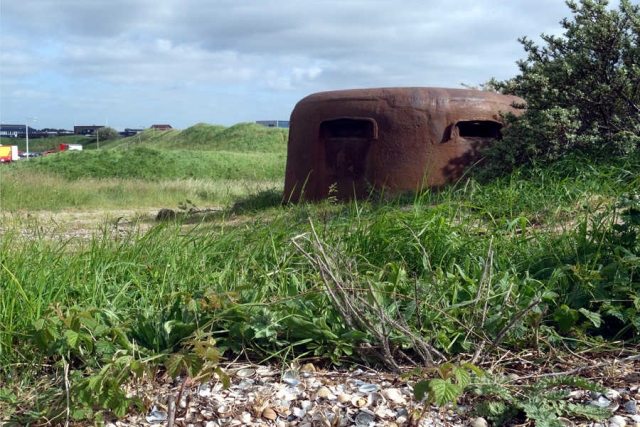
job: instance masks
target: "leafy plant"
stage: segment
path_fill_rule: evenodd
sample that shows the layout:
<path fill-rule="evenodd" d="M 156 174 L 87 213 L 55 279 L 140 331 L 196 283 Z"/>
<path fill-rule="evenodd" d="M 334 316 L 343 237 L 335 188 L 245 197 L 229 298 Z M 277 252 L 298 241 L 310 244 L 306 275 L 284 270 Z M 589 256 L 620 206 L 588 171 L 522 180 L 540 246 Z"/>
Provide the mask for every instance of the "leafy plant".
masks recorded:
<path fill-rule="evenodd" d="M 561 24 L 565 32 L 562 36 L 542 35 L 543 47 L 524 37 L 519 40 L 527 54 L 527 58 L 518 62 L 520 75 L 502 82 L 492 80 L 487 87 L 523 97 L 528 102 L 521 117 L 509 117 L 504 139 L 487 150 L 489 168 L 479 173 L 487 175 L 509 172 L 515 167 L 535 160 L 555 160 L 576 149 L 607 153 L 616 156 L 623 156 L 637 149 L 640 144 L 640 122 L 638 118 L 640 95 L 638 88 L 640 77 L 640 48 L 638 44 L 640 29 L 640 7 L 627 0 L 621 0 L 618 10 L 609 8 L 607 0 L 566 1 L 574 19 L 563 19 Z"/>
<path fill-rule="evenodd" d="M 570 402 L 568 398 L 571 391 L 579 388 L 585 390 L 597 392 L 603 392 L 604 388 L 596 383 L 583 378 L 570 376 L 561 376 L 550 378 L 543 378 L 528 385 L 516 386 L 494 377 L 486 376 L 471 386 L 471 391 L 482 398 L 481 402 L 475 406 L 475 412 L 500 426 L 513 419 L 523 418 L 533 421 L 537 427 L 559 427 L 563 425 L 558 417 L 580 417 L 595 420 L 601 420 L 611 416 L 611 411 L 596 406 Z"/>
<path fill-rule="evenodd" d="M 483 376 L 484 372 L 475 365 L 468 363 L 461 363 L 459 366 L 452 363 L 446 363 L 436 367 L 423 369 L 421 374 L 436 373 L 439 377 L 429 380 L 421 380 L 416 383 L 413 388 L 414 392 L 414 398 L 419 401 L 425 400 L 425 404 L 434 403 L 441 407 L 449 403 L 455 406 L 457 400 L 472 383 L 472 373 L 479 378 Z"/>

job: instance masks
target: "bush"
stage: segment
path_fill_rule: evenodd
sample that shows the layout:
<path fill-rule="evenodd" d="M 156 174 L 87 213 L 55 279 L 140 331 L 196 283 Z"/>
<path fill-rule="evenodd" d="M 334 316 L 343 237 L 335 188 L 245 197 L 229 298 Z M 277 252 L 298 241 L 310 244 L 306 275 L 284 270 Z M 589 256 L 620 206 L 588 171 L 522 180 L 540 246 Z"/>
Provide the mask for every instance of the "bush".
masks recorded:
<path fill-rule="evenodd" d="M 640 37 L 640 6 L 632 5 L 629 0 L 621 0 L 618 10 L 609 9 L 607 0 L 566 1 L 573 15 L 573 21 L 566 18 L 560 22 L 565 31 L 562 37 L 541 35 L 545 45 L 541 47 L 524 37 L 519 40 L 527 53 L 527 58 L 518 62 L 520 75 L 505 81 L 491 81 L 485 86 L 503 93 L 518 95 L 528 101 L 522 115 L 506 117 L 510 126 L 505 131 L 504 138 L 486 151 L 490 166 L 482 174 L 494 175 L 499 172 L 507 172 L 534 159 L 555 160 L 574 150 L 586 151 L 593 155 L 622 156 L 636 150 L 640 144 L 640 49 L 637 44 Z"/>
<path fill-rule="evenodd" d="M 112 140 L 116 140 L 120 138 L 119 132 L 115 129 L 111 127 L 102 127 L 97 130 L 97 137 L 99 141 L 103 141 L 104 142 Z"/>

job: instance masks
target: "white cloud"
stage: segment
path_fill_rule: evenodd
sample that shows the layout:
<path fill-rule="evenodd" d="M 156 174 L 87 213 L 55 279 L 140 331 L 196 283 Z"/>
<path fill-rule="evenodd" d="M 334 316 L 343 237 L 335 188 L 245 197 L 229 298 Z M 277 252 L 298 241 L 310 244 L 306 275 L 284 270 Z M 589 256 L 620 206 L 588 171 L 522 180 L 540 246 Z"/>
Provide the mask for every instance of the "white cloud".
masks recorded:
<path fill-rule="evenodd" d="M 481 83 L 492 77 L 507 78 L 518 72 L 514 61 L 524 56 L 517 37 L 559 32 L 558 22 L 570 12 L 560 0 L 531 2 L 508 0 L 331 0 L 114 0 L 34 0 L 2 2 L 2 45 L 0 60 L 3 120 L 32 114 L 33 109 L 43 109 L 37 114 L 48 127 L 70 127 L 74 117 L 109 116 L 126 126 L 139 126 L 142 122 L 174 121 L 179 128 L 201 121 L 230 124 L 238 121 L 272 117 L 286 119 L 296 101 L 312 92 L 352 87 L 395 86 L 455 86 Z M 46 103 L 29 103 L 28 93 L 50 94 Z"/>

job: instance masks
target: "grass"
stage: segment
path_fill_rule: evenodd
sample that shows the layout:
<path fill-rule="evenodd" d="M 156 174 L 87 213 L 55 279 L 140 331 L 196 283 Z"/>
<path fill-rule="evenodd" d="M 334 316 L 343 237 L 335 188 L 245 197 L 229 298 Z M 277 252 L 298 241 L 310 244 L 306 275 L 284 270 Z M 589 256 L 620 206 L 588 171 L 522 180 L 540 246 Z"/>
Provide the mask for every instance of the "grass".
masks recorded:
<path fill-rule="evenodd" d="M 594 163 L 577 155 L 548 167 L 534 166 L 482 185 L 472 179 L 438 192 L 410 195 L 386 201 L 374 199 L 343 204 L 325 203 L 281 206 L 282 190 L 275 179 L 283 165 L 255 168 L 268 154 L 232 153 L 226 144 L 218 145 L 223 151 L 197 152 L 136 147 L 59 155 L 2 170 L 3 228 L 0 245 L 0 341 L 1 383 L 11 386 L 49 371 L 57 375 L 70 365 L 77 390 L 76 408 L 107 407 L 117 412 L 126 398 L 99 400 L 114 385 L 98 374 L 126 354 L 142 365 L 170 370 L 177 354 L 197 350 L 179 345 L 204 334 L 214 334 L 218 350 L 232 357 L 251 353 L 259 360 L 289 358 L 322 360 L 325 364 L 372 364 L 393 369 L 410 359 L 422 366 L 469 354 L 469 358 L 524 349 L 546 358 L 563 351 L 620 346 L 637 349 L 640 321 L 637 197 L 640 184 L 635 172 L 640 164 L 638 157 Z M 160 199 L 167 204 L 186 199 L 205 204 L 223 203 L 228 208 L 214 215 L 157 223 L 138 217 L 124 230 L 117 221 L 106 222 L 85 239 L 61 238 L 37 218 L 16 214 L 20 210 L 151 206 Z M 239 173 L 211 166 L 217 156 Z M 249 189 L 237 193 L 223 189 L 232 182 Z M 93 378 L 92 389 L 81 376 Z M 221 135 L 225 129 L 207 129 Z M 133 373 L 138 365 L 126 365 Z"/>
<path fill-rule="evenodd" d="M 286 130 L 267 128 L 249 123 L 243 123 L 228 128 L 203 124 L 196 125 L 183 131 L 172 130 L 163 132 L 147 130 L 140 135 L 141 144 L 137 137 L 101 144 L 101 149 L 58 153 L 5 165 L 0 170 L 0 211 L 10 212 L 21 209 L 42 210 L 81 209 L 116 209 L 174 207 L 188 199 L 198 206 L 226 206 L 234 203 L 238 198 L 263 191 L 282 188 L 286 157 Z M 68 142 L 79 142 L 78 137 L 63 137 Z M 52 140 L 61 141 L 61 138 L 48 138 Z"/>
<path fill-rule="evenodd" d="M 75 180 L 88 178 L 101 179 L 113 178 L 150 180 L 175 179 L 231 179 L 274 180 L 282 176 L 286 161 L 285 155 L 280 153 L 260 153 L 204 152 L 159 150 L 141 147 L 137 147 L 129 150 L 113 150 L 69 151 L 9 164 L 5 172 L 10 177 L 10 172 L 26 170 L 30 173 L 37 172 L 55 174 L 69 180 Z"/>
<path fill-rule="evenodd" d="M 197 207 L 230 206 L 242 197 L 274 189 L 282 189 L 283 182 L 278 181 L 270 181 L 266 179 L 258 182 L 246 179 L 199 179 L 149 180 L 115 178 L 71 180 L 60 176 L 26 170 L 17 170 L 9 172 L 0 170 L 0 212 L 8 215 L 17 211 L 33 211 L 92 210 L 175 208 L 186 200 L 191 200 Z"/>

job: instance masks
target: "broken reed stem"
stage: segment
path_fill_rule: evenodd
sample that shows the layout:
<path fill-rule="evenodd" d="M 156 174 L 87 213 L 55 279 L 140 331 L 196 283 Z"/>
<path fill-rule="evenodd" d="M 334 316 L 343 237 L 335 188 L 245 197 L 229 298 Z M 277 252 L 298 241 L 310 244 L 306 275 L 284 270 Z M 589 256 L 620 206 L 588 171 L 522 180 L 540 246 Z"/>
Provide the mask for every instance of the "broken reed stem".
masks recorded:
<path fill-rule="evenodd" d="M 66 399 L 66 414 L 65 427 L 69 427 L 70 417 L 70 391 L 69 368 L 69 363 L 65 361 L 64 368 L 64 380 Z"/>
<path fill-rule="evenodd" d="M 336 263 L 337 258 L 329 256 L 314 227 L 310 218 L 312 238 L 306 238 L 312 245 L 315 253 L 311 254 L 302 247 L 297 240 L 307 234 L 297 236 L 292 239 L 294 245 L 318 270 L 328 294 L 343 318 L 348 327 L 352 328 L 356 325 L 372 334 L 382 349 L 381 359 L 390 367 L 395 370 L 400 370 L 393 357 L 390 342 L 391 328 L 400 331 L 410 339 L 416 351 L 425 364 L 434 365 L 434 355 L 440 360 L 447 359 L 440 352 L 409 328 L 389 316 L 377 299 L 372 284 L 368 281 L 366 290 L 371 298 L 372 303 L 365 298 L 353 287 L 345 287 L 340 272 Z M 351 276 L 350 268 L 346 266 L 344 274 Z"/>

